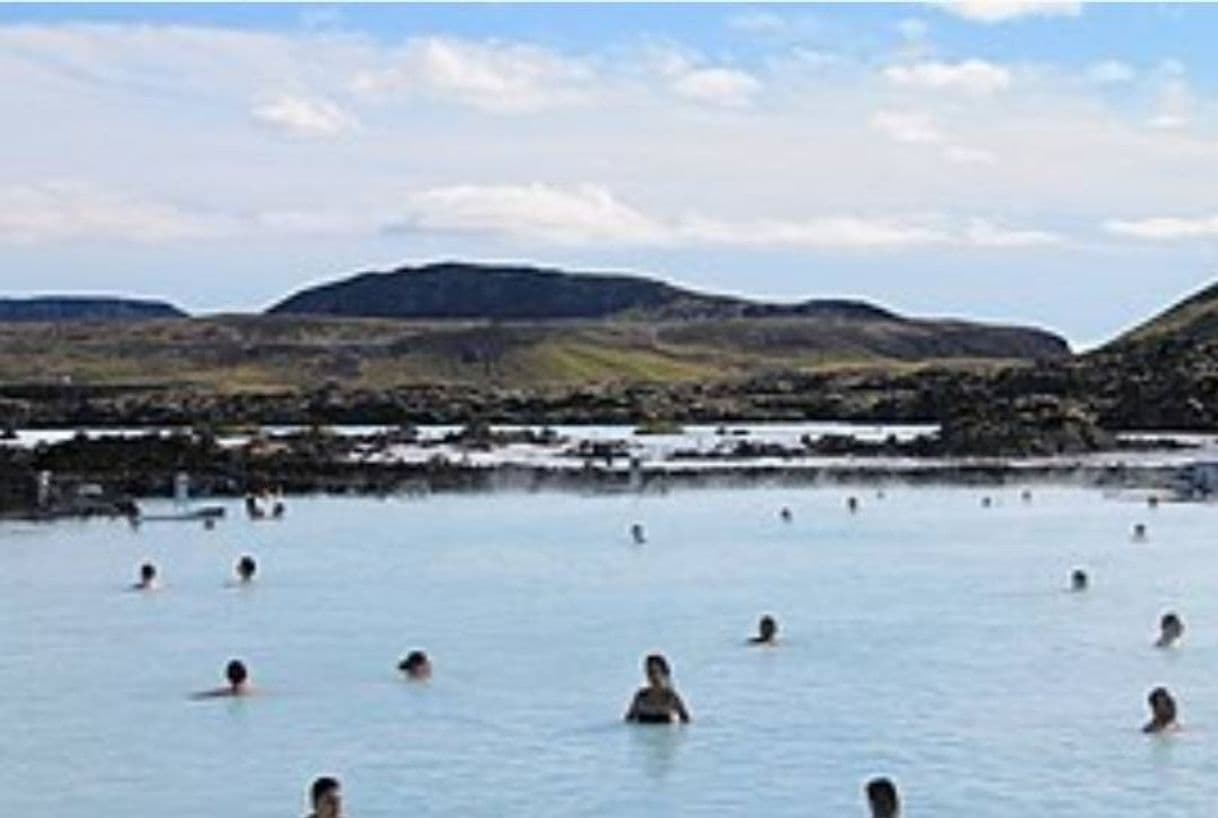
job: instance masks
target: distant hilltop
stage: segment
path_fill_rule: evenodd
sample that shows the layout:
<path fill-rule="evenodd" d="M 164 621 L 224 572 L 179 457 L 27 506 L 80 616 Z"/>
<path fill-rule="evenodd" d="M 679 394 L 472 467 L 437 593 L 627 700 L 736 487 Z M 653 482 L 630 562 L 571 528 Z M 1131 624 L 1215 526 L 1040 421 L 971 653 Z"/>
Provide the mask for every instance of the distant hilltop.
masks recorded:
<path fill-rule="evenodd" d="M 528 323 L 613 320 L 691 325 L 687 330 L 669 330 L 680 335 L 682 341 L 718 346 L 726 340 L 764 352 L 802 348 L 834 356 L 915 359 L 962 357 L 1023 359 L 1068 357 L 1069 345 L 1059 336 L 1035 328 L 996 326 L 956 320 L 914 320 L 861 301 L 827 299 L 781 304 L 696 292 L 647 277 L 621 274 L 574 273 L 524 266 L 498 266 L 448 262 L 379 272 L 367 272 L 303 290 L 269 308 L 268 315 L 423 320 L 472 320 Z"/>
<path fill-rule="evenodd" d="M 300 291 L 268 309 L 269 314 L 314 315 L 411 319 L 470 319 L 536 321 L 575 319 L 631 318 L 643 320 L 672 320 L 811 316 L 830 318 L 896 320 L 895 314 L 862 302 L 843 300 L 815 300 L 792 304 L 773 304 L 688 290 L 651 278 L 627 274 L 575 273 L 525 266 L 501 266 L 445 262 L 414 267 L 403 267 L 387 272 L 367 272 Z"/>
<path fill-rule="evenodd" d="M 28 298 L 0 298 L 0 321 L 9 322 L 109 321 L 186 318 L 188 314 L 171 304 L 161 301 L 99 296 L 95 297 L 48 296 Z"/>

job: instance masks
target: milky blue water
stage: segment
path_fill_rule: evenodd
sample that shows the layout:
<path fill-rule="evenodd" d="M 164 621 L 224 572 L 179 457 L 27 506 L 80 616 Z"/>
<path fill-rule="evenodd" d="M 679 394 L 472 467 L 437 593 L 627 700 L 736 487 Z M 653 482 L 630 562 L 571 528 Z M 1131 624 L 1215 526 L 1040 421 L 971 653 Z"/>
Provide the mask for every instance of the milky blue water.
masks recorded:
<path fill-rule="evenodd" d="M 892 487 L 883 500 L 861 488 L 862 511 L 849 516 L 843 488 L 675 491 L 662 497 L 505 494 L 379 500 L 295 499 L 282 523 L 249 523 L 235 513 L 211 532 L 193 524 L 64 523 L 0 527 L 0 786 L 7 814 L 25 816 L 279 816 L 303 813 L 305 786 L 318 773 L 340 776 L 351 816 L 851 816 L 864 814 L 860 785 L 875 773 L 897 779 L 911 816 L 1212 816 L 1218 789 L 1218 507 L 1145 503 L 1092 490 L 1038 488 L 1030 505 L 1013 489 Z M 651 650 L 664 650 L 695 720 L 688 728 L 627 727 L 618 721 L 641 678 L 640 659 Z M 1141 736 L 1147 691 L 1168 684 L 1180 701 L 1183 731 L 1167 739 Z M 188 693 L 218 684 L 225 661 L 245 658 L 260 693 L 244 700 L 188 701 Z M 1150 648 L 1159 614 L 1170 607 L 1181 612 L 1189 631 L 1176 651 Z M 394 669 L 399 657 L 418 646 L 432 654 L 436 676 L 429 684 L 407 684 Z M 779 616 L 784 644 L 773 650 L 742 645 L 764 611 Z M 147 595 L 123 590 L 146 557 L 160 565 L 165 587 Z M 228 587 L 232 562 L 247 550 L 260 559 L 261 575 L 252 588 Z M 1089 569 L 1093 588 L 1083 595 L 1064 591 L 1075 565 Z M 633 547 L 626 530 L 636 519 L 647 525 L 649 543 Z M 1149 524 L 1149 542 L 1133 544 L 1128 532 L 1138 520 Z M 776 513 L 785 504 L 796 516 L 785 526 Z"/>

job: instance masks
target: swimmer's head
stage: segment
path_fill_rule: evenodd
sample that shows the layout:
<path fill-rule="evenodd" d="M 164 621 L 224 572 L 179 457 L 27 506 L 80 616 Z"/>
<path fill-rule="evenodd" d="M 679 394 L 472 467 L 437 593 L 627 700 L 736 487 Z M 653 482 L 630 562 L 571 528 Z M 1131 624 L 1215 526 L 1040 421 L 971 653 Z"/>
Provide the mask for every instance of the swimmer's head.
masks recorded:
<path fill-rule="evenodd" d="M 873 818 L 896 818 L 900 811 L 898 794 L 895 786 L 889 778 L 875 778 L 867 782 L 865 789 L 866 794 Z"/>
<path fill-rule="evenodd" d="M 987 508 L 992 506 L 992 498 L 988 496 L 982 497 L 981 505 Z"/>
<path fill-rule="evenodd" d="M 248 681 L 248 670 L 242 661 L 233 658 L 226 666 L 225 675 L 230 686 L 233 690 L 237 690 Z"/>
<path fill-rule="evenodd" d="M 1133 535 L 1135 539 L 1145 539 L 1147 533 L 1147 529 L 1146 525 L 1142 523 L 1134 524 L 1133 531 Z"/>
<path fill-rule="evenodd" d="M 1173 642 L 1181 637 L 1184 631 L 1184 626 L 1182 621 L 1176 613 L 1172 612 L 1168 612 L 1163 615 L 1160 621 L 1161 637 L 1161 642 L 1165 644 Z"/>
<path fill-rule="evenodd" d="M 398 665 L 398 669 L 413 679 L 424 680 L 430 678 L 432 670 L 430 660 L 426 653 L 420 650 L 413 650 Z"/>
<path fill-rule="evenodd" d="M 1088 586 L 1088 575 L 1081 569 L 1075 569 L 1071 575 L 1071 586 L 1072 590 L 1079 591 L 1085 590 Z"/>
<path fill-rule="evenodd" d="M 847 505 L 848 509 L 852 510 L 857 510 L 859 503 L 858 499 L 852 496 L 847 499 Z"/>
<path fill-rule="evenodd" d="M 1170 693 L 1164 687 L 1156 687 L 1148 696 L 1148 702 L 1152 715 L 1152 725 L 1161 728 L 1170 725 L 1176 721 L 1177 715 L 1177 705 Z"/>
<path fill-rule="evenodd" d="M 324 776 L 315 779 L 310 788 L 310 801 L 314 815 L 318 818 L 339 818 L 342 812 L 341 805 L 341 790 L 339 781 L 335 777 Z"/>
<path fill-rule="evenodd" d="M 758 630 L 758 637 L 761 642 L 772 642 L 776 637 L 778 630 L 778 626 L 774 617 L 770 615 L 763 615 L 759 621 Z"/>
<path fill-rule="evenodd" d="M 242 581 L 248 581 L 252 580 L 257 570 L 257 564 L 254 558 L 249 555 L 243 555 L 238 561 L 235 569 L 238 576 Z"/>
<path fill-rule="evenodd" d="M 650 654 L 645 658 L 644 668 L 647 679 L 654 687 L 667 686 L 671 679 L 671 668 L 666 658 L 660 654 Z"/>
<path fill-rule="evenodd" d="M 144 586 L 149 586 L 155 581 L 157 574 L 157 570 L 155 565 L 149 562 L 144 562 L 139 569 L 139 576 L 140 584 Z"/>

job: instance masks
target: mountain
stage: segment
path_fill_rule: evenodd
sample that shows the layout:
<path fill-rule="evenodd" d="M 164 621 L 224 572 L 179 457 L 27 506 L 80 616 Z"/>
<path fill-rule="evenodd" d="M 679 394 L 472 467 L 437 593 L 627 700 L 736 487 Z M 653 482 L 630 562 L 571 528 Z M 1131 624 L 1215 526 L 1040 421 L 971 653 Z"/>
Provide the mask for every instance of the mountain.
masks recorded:
<path fill-rule="evenodd" d="M 113 297 L 46 296 L 32 298 L 0 298 L 0 322 L 124 321 L 160 319 L 188 317 L 186 313 L 167 302 Z"/>
<path fill-rule="evenodd" d="M 1181 301 L 1122 335 L 1100 349 L 1100 353 L 1120 351 L 1131 346 L 1140 346 L 1159 343 L 1177 343 L 1188 344 L 1218 341 L 1218 282 L 1205 288 Z"/>
<path fill-rule="evenodd" d="M 805 316 L 884 319 L 897 316 L 862 302 L 839 300 L 812 301 L 799 304 L 768 304 L 732 297 L 699 293 L 650 278 L 620 274 L 573 273 L 523 266 L 497 266 L 447 262 L 413 268 L 403 267 L 390 272 L 368 272 L 301 291 L 267 310 L 271 314 L 314 315 L 417 319 L 469 319 L 535 321 L 581 319 L 631 318 L 652 320 Z"/>
<path fill-rule="evenodd" d="M 652 337 L 670 344 L 827 358 L 916 360 L 963 357 L 1017 359 L 1061 358 L 1070 355 L 1067 343 L 1053 334 L 1032 328 L 993 326 L 961 321 L 913 320 L 863 302 L 844 300 L 814 300 L 790 304 L 769 303 L 692 291 L 649 278 L 617 274 L 573 273 L 519 266 L 491 266 L 450 262 L 384 272 L 368 272 L 298 292 L 267 310 L 269 315 L 397 319 L 424 321 L 503 321 L 541 324 L 576 321 L 648 322 L 657 325 Z"/>

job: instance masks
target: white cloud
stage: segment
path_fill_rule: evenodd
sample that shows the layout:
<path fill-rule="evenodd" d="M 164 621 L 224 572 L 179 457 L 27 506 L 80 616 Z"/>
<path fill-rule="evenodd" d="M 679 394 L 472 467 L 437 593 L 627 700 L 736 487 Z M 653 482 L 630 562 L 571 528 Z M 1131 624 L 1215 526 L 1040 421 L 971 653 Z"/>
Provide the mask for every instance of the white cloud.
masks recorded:
<path fill-rule="evenodd" d="M 332 137 L 354 129 L 358 126 L 356 119 L 327 99 L 282 95 L 273 99 L 255 106 L 251 112 L 255 120 L 274 129 L 291 135 L 310 137 Z"/>
<path fill-rule="evenodd" d="M 884 76 L 895 85 L 920 89 L 957 91 L 978 95 L 986 95 L 1007 89 L 1013 83 L 1010 69 L 978 59 L 970 59 L 956 64 L 933 61 L 890 66 L 884 70 Z"/>
<path fill-rule="evenodd" d="M 426 37 L 412 40 L 392 59 L 390 67 L 364 70 L 357 73 L 350 85 L 354 91 L 372 96 L 401 92 L 414 92 L 467 105 L 486 112 L 510 114 L 529 113 L 560 106 L 582 103 L 588 99 L 593 72 L 587 64 L 533 45 L 493 41 L 481 42 L 445 37 Z"/>
<path fill-rule="evenodd" d="M 1086 74 L 1088 79 L 1099 84 L 1117 84 L 1129 82 L 1136 78 L 1137 73 L 1135 69 L 1127 63 L 1116 60 L 1107 60 L 1091 64 L 1087 69 Z"/>
<path fill-rule="evenodd" d="M 1150 241 L 1172 241 L 1190 239 L 1218 237 L 1218 215 L 1191 218 L 1183 217 L 1151 217 L 1134 220 L 1108 220 L 1103 225 L 1104 230 L 1112 234 Z"/>
<path fill-rule="evenodd" d="M 1031 17 L 1077 17 L 1081 13 L 1082 3 L 1068 0 L 941 0 L 931 3 L 954 15 L 972 21 L 989 24 L 1000 23 Z"/>
<path fill-rule="evenodd" d="M 114 240 L 151 243 L 219 237 L 233 234 L 237 229 L 236 221 L 224 216 L 189 211 L 176 205 L 102 191 L 79 183 L 54 182 L 31 185 L 16 185 L 0 188 L 0 242 L 26 244 L 86 240 Z"/>
<path fill-rule="evenodd" d="M 721 65 L 708 65 L 703 57 L 696 52 L 669 44 L 646 48 L 638 61 L 649 83 L 661 85 L 671 94 L 686 100 L 717 106 L 740 107 L 748 105 L 762 86 L 761 81 L 750 72 Z"/>
<path fill-rule="evenodd" d="M 1013 248 L 1046 246 L 1060 243 L 1062 239 L 1061 235 L 1041 230 L 1008 228 L 983 218 L 974 218 L 969 221 L 964 233 L 965 242 L 976 247 L 989 248 Z"/>
<path fill-rule="evenodd" d="M 820 250 L 902 249 L 938 245 L 1007 248 L 1042 246 L 1060 241 L 1057 235 L 1036 230 L 1006 228 L 985 219 L 955 220 L 939 216 L 867 216 L 840 214 L 798 218 L 723 218 L 694 212 L 678 217 L 665 217 L 647 213 L 618 199 L 607 189 L 597 185 L 565 186 L 533 185 L 464 185 L 425 190 L 408 197 L 405 217 L 388 224 L 385 229 L 392 232 L 450 232 L 489 235 L 507 239 L 572 245 L 605 244 L 632 246 L 728 246 L 742 248 L 790 248 Z"/>
<path fill-rule="evenodd" d="M 752 97 L 760 88 L 761 84 L 753 75 L 740 70 L 725 68 L 699 68 L 685 71 L 671 81 L 671 90 L 678 96 L 695 101 L 730 107 L 738 107 L 748 105 Z"/>
<path fill-rule="evenodd" d="M 949 145 L 944 150 L 944 158 L 950 162 L 960 164 L 994 164 L 998 159 L 993 152 L 983 149 L 960 145 Z"/>
<path fill-rule="evenodd" d="M 1173 80 L 1164 84 L 1159 92 L 1155 112 L 1147 123 L 1153 128 L 1163 130 L 1176 130 L 1185 128 L 1192 123 L 1195 106 L 1195 101 L 1192 93 L 1185 81 Z"/>
<path fill-rule="evenodd" d="M 845 216 L 836 216 L 796 220 L 756 220 L 735 222 L 691 216 L 676 226 L 675 234 L 679 239 L 697 242 L 748 247 L 767 247 L 780 246 L 819 249 L 850 249 L 895 248 L 944 243 L 951 240 L 947 234 L 933 227 L 906 221 Z"/>
<path fill-rule="evenodd" d="M 943 142 L 945 138 L 930 116 L 924 113 L 916 112 L 880 111 L 872 115 L 870 125 L 896 142 L 912 144 L 937 144 Z"/>
<path fill-rule="evenodd" d="M 1184 75 L 1187 71 L 1185 64 L 1180 60 L 1176 58 L 1166 58 L 1159 63 L 1156 69 L 1159 74 L 1169 77 L 1179 77 Z"/>
<path fill-rule="evenodd" d="M 664 226 L 640 212 L 620 202 L 606 189 L 592 185 L 562 188 L 539 184 L 524 185 L 459 185 L 427 190 L 410 196 L 407 203 L 408 214 L 403 221 L 388 226 L 392 230 L 498 234 L 536 239 L 563 244 L 580 244 L 601 241 L 634 244 L 654 244 L 665 240 L 667 232 Z"/>

